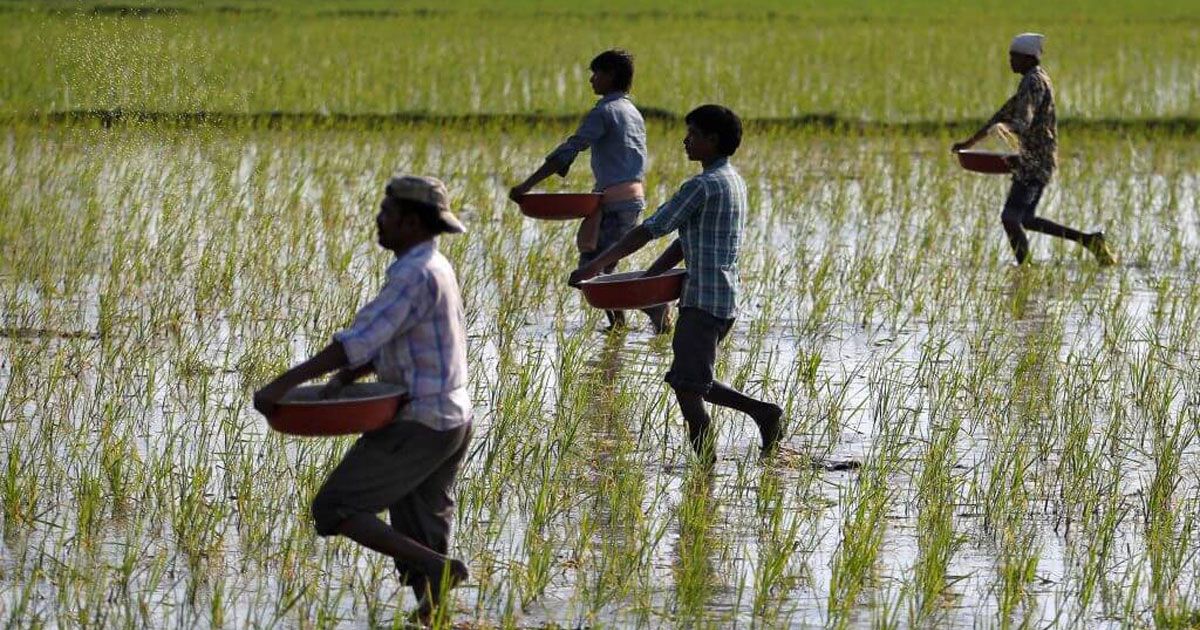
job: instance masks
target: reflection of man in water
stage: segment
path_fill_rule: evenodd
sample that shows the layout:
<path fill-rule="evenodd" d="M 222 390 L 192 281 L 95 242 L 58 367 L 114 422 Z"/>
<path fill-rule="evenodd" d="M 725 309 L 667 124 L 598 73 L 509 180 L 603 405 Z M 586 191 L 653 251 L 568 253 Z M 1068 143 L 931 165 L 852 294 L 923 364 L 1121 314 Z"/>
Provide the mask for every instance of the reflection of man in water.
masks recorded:
<path fill-rule="evenodd" d="M 1043 35 L 1027 33 L 1015 37 L 1010 47 L 1010 66 L 1013 72 L 1022 75 L 1018 90 L 983 127 L 967 140 L 953 145 L 953 152 L 969 148 L 986 136 L 993 127 L 1000 125 L 1016 134 L 1020 145 L 1019 153 L 1012 161 L 1013 182 L 1004 206 L 1001 219 L 1018 264 L 1024 263 L 1028 255 L 1028 243 L 1024 230 L 1030 230 L 1078 242 L 1089 249 L 1101 265 L 1112 265 L 1117 261 L 1107 246 L 1102 231 L 1086 234 L 1035 215 L 1035 210 L 1056 167 L 1056 118 L 1052 86 L 1049 77 L 1040 64 Z"/>

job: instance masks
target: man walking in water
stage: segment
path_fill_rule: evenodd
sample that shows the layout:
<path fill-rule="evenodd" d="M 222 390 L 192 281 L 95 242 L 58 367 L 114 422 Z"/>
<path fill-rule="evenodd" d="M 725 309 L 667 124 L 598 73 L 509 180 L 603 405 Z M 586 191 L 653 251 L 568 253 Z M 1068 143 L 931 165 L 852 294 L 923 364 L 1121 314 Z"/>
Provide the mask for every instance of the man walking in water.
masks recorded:
<path fill-rule="evenodd" d="M 292 387 L 337 369 L 324 391 L 328 397 L 359 378 L 375 372 L 381 382 L 397 384 L 406 391 L 405 401 L 392 424 L 362 435 L 327 478 L 312 503 L 312 514 L 319 536 L 341 535 L 393 559 L 404 583 L 411 587 L 419 603 L 413 620 L 428 625 L 446 592 L 470 576 L 465 562 L 446 555 L 454 514 L 453 485 L 465 458 L 472 431 L 473 414 L 467 379 L 466 324 L 456 276 L 450 263 L 436 248 L 439 234 L 465 232 L 465 228 L 450 210 L 446 186 L 436 178 L 405 175 L 389 180 L 375 221 L 379 246 L 395 254 L 379 294 L 360 310 L 350 327 L 336 334 L 324 350 L 285 372 L 254 394 L 254 407 L 267 416 Z M 390 526 L 376 515 L 389 510 Z"/>
<path fill-rule="evenodd" d="M 1028 259 L 1028 241 L 1025 233 L 1026 229 L 1074 241 L 1086 247 L 1101 265 L 1114 265 L 1117 260 L 1107 246 L 1102 232 L 1086 233 L 1061 225 L 1035 215 L 1036 208 L 1049 181 L 1056 168 L 1057 131 L 1053 90 L 1049 77 L 1040 64 L 1044 36 L 1036 33 L 1027 33 L 1015 36 L 1010 47 L 1010 66 L 1013 72 L 1022 75 L 1018 90 L 983 127 L 967 140 L 953 145 L 954 152 L 969 148 L 986 136 L 995 125 L 1002 125 L 1017 136 L 1020 145 L 1019 154 L 1010 161 L 1014 178 L 1002 212 L 1001 219 L 1018 265 Z"/>

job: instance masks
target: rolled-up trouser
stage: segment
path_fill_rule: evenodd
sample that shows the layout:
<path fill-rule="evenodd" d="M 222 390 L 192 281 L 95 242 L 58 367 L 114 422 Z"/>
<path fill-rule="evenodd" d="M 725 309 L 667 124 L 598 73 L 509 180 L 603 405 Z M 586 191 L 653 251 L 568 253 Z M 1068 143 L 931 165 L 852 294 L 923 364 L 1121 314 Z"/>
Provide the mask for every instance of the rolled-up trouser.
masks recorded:
<path fill-rule="evenodd" d="M 384 428 L 361 435 L 325 481 L 311 504 L 317 533 L 322 536 L 334 535 L 343 520 L 360 513 L 376 514 L 387 508 L 393 529 L 443 555 L 447 552 L 455 503 L 451 494 L 458 471 L 466 455 L 472 432 L 470 423 L 445 431 L 437 431 L 413 421 L 397 421 Z M 397 567 L 404 576 L 423 577 L 397 562 Z"/>

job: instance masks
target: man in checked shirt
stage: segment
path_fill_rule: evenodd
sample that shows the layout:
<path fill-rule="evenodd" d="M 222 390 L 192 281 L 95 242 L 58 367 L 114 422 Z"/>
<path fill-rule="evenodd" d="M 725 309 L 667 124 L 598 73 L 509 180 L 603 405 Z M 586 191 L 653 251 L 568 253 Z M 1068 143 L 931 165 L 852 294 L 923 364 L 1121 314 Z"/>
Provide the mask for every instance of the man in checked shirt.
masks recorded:
<path fill-rule="evenodd" d="M 254 407 L 268 415 L 287 391 L 304 382 L 338 369 L 324 391 L 327 396 L 372 371 L 381 381 L 403 386 L 408 400 L 390 426 L 360 436 L 326 480 L 311 505 L 318 535 L 339 534 L 393 558 L 404 582 L 412 588 L 420 603 L 416 617 L 428 623 L 444 591 L 469 577 L 465 563 L 446 555 L 454 504 L 450 494 L 471 437 L 472 408 L 467 383 L 465 322 L 456 276 L 448 260 L 436 248 L 436 237 L 442 233 L 461 233 L 466 230 L 449 209 L 445 184 L 431 177 L 398 176 L 388 182 L 376 221 L 380 246 L 395 253 L 379 295 L 360 310 L 350 327 L 335 334 L 332 342 L 318 354 L 285 372 L 254 394 Z M 390 527 L 375 515 L 389 509 Z"/>
<path fill-rule="evenodd" d="M 1049 77 L 1040 64 L 1043 36 L 1035 33 L 1025 33 L 1014 38 L 1010 47 L 1010 69 L 1022 77 L 1017 91 L 986 124 L 969 139 L 952 146 L 954 152 L 971 147 L 986 136 L 994 126 L 1003 125 L 1017 135 L 1021 149 L 1012 164 L 1013 180 L 1001 217 L 1018 265 L 1024 263 L 1028 256 L 1028 241 L 1025 234 L 1026 229 L 1077 242 L 1086 247 L 1101 265 L 1113 265 L 1117 260 L 1107 246 L 1103 232 L 1085 233 L 1036 216 L 1035 211 L 1043 192 L 1056 168 L 1057 131 L 1053 91 Z"/>
<path fill-rule="evenodd" d="M 780 438 L 782 409 L 775 404 L 753 398 L 714 378 L 717 345 L 729 333 L 737 312 L 738 275 L 737 262 L 748 206 L 745 182 L 729 160 L 741 144 L 742 123 L 735 113 L 721 105 L 702 105 L 686 115 L 687 133 L 683 143 L 688 159 L 702 163 L 703 172 L 686 181 L 676 194 L 650 217 L 594 259 L 575 270 L 567 281 L 573 286 L 602 272 L 606 267 L 638 251 L 651 240 L 677 230 L 679 235 L 647 271 L 646 275 L 662 274 L 684 260 L 688 273 L 679 303 L 679 312 L 672 342 L 674 358 L 665 380 L 672 387 L 688 428 L 690 444 L 705 466 L 715 462 L 713 430 L 705 402 L 738 410 L 750 416 L 759 427 L 764 457 L 774 451 Z"/>

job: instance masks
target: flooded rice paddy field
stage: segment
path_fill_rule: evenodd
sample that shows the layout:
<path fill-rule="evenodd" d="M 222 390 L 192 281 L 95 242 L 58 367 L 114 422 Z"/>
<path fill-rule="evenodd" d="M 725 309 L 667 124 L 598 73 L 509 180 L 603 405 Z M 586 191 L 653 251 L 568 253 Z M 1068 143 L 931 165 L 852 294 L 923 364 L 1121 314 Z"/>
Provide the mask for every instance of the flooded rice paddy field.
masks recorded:
<path fill-rule="evenodd" d="M 1084 230 L 1104 228 L 1122 264 L 1102 269 L 1074 245 L 1032 235 L 1034 265 L 1014 269 L 998 218 L 1007 180 L 960 171 L 948 153 L 949 137 L 845 136 L 769 127 L 752 128 L 734 162 L 748 180 L 752 206 L 742 258 L 743 309 L 717 366 L 720 377 L 787 406 L 785 452 L 762 464 L 752 422 L 718 411 L 720 461 L 710 475 L 692 466 L 682 422 L 663 377 L 670 343 L 650 336 L 642 319 L 625 335 L 604 335 L 601 320 L 564 281 L 574 263 L 573 224 L 524 220 L 503 195 L 566 129 L 412 126 L 373 131 L 15 128 L 0 134 L 0 503 L 0 619 L 12 626 L 192 627 L 372 627 L 399 624 L 413 603 L 384 560 L 344 540 L 317 539 L 310 525 L 307 502 L 350 441 L 294 439 L 271 433 L 249 404 L 254 387 L 325 343 L 377 288 L 388 257 L 374 245 L 373 217 L 384 180 L 395 169 L 444 177 L 470 233 L 440 243 L 458 270 L 468 313 L 477 435 L 459 486 L 454 550 L 473 571 L 445 623 L 471 626 L 819 627 L 1188 625 L 1197 619 L 1200 391 L 1197 387 L 1200 224 L 1200 150 L 1190 138 L 1085 135 L 1063 139 L 1061 172 L 1038 211 Z M 651 131 L 650 204 L 662 202 L 696 168 L 683 160 L 680 128 L 657 124 Z M 578 167 L 560 189 L 587 189 L 586 168 Z M 634 260 L 645 265 L 658 251 L 653 245 Z"/>

